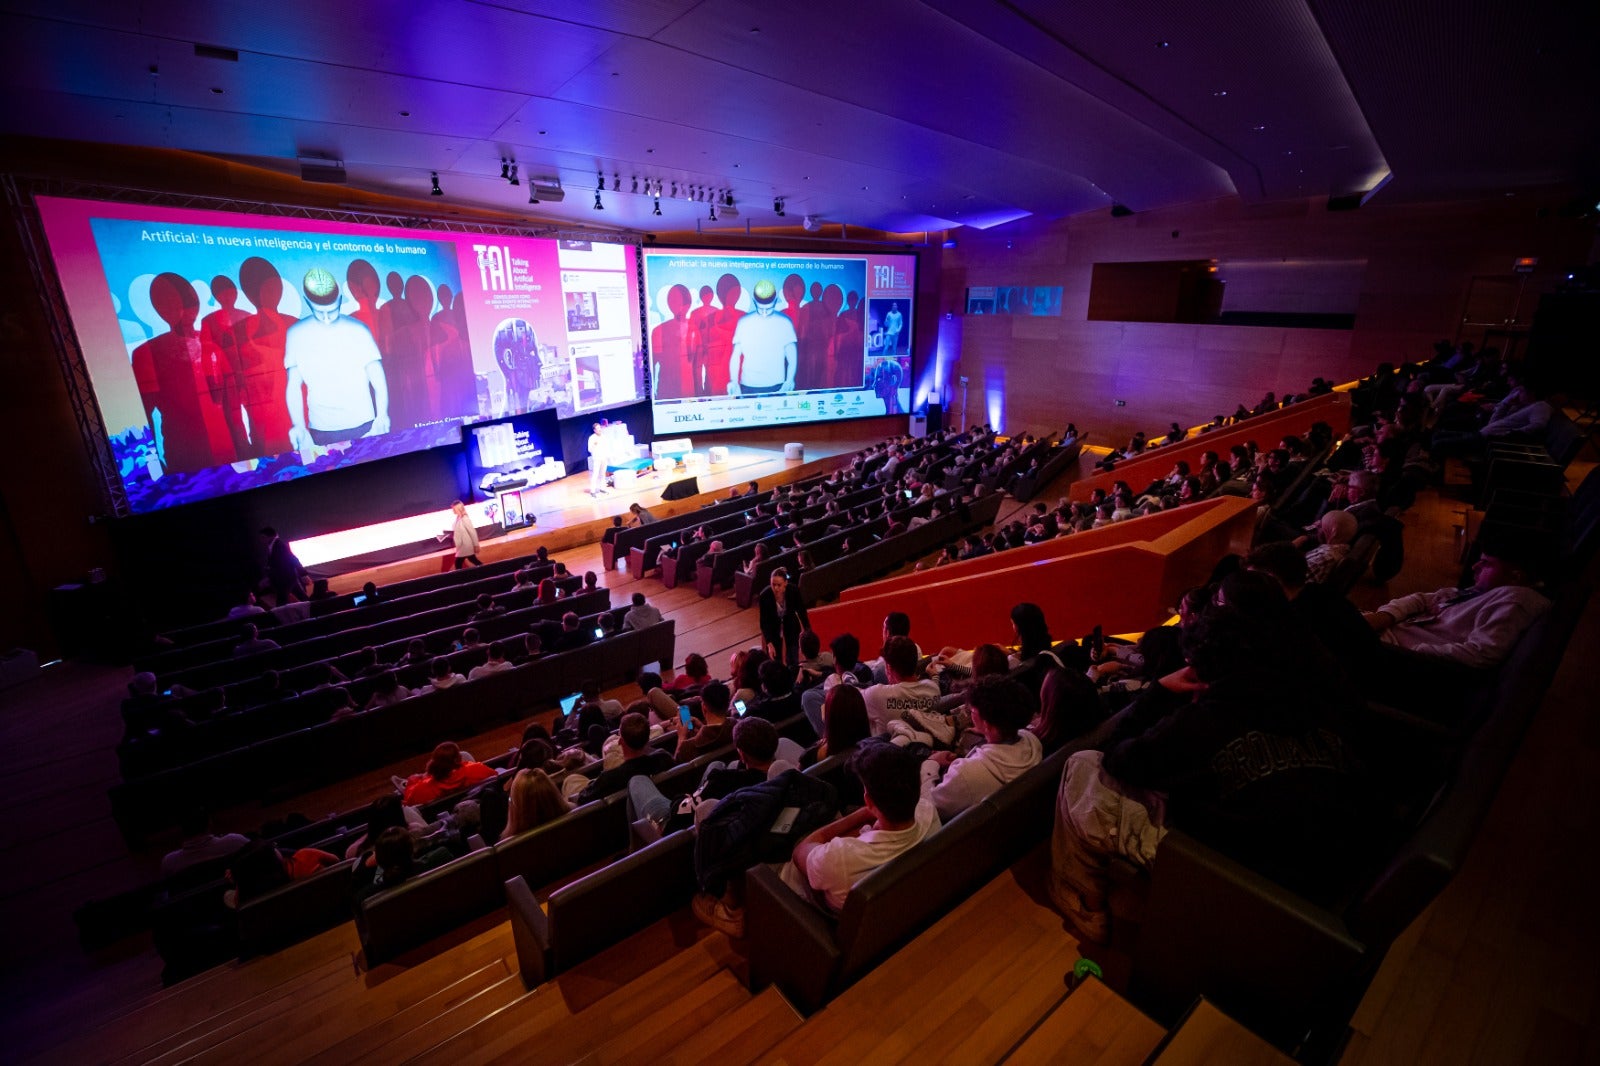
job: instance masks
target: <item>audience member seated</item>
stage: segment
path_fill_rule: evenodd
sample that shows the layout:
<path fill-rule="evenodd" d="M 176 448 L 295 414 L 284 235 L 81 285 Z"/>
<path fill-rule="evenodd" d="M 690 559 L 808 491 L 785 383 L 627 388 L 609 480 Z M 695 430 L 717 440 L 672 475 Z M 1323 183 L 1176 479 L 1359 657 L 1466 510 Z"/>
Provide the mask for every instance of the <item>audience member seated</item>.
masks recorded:
<path fill-rule="evenodd" d="M 266 613 L 264 608 L 258 605 L 254 591 L 247 591 L 242 602 L 232 607 L 226 616 L 226 620 L 237 620 Z"/>
<path fill-rule="evenodd" d="M 938 682 L 920 677 L 918 669 L 919 656 L 917 646 L 906 636 L 891 636 L 884 645 L 881 658 L 885 668 L 886 682 L 864 689 L 863 696 L 873 733 L 879 736 L 887 731 L 889 722 L 900 719 L 907 711 L 933 711 L 941 696 Z"/>
<path fill-rule="evenodd" d="M 713 680 L 701 688 L 699 696 L 700 719 L 691 719 L 692 727 L 684 723 L 681 713 L 676 716 L 675 724 L 678 735 L 678 742 L 674 752 L 675 761 L 679 763 L 689 762 L 706 752 L 725 745 L 730 741 L 731 729 L 728 719 L 731 695 L 726 685 Z"/>
<path fill-rule="evenodd" d="M 882 641 L 885 645 L 892 638 L 897 636 L 909 638 L 911 629 L 911 619 L 905 612 L 893 611 L 886 614 L 882 627 Z M 882 684 L 887 680 L 884 661 L 880 653 L 879 658 L 867 664 L 873 683 Z M 918 659 L 922 654 L 920 646 L 913 644 Z"/>
<path fill-rule="evenodd" d="M 371 606 L 375 605 L 381 601 L 380 591 L 374 582 L 368 582 L 364 583 L 361 594 L 364 598 L 361 606 Z"/>
<path fill-rule="evenodd" d="M 1180 644 L 1181 626 L 1162 626 L 1146 631 L 1135 645 L 1107 643 L 1103 655 L 1086 669 L 1085 677 L 1093 684 L 1102 703 L 1111 712 L 1119 711 L 1153 683 L 1184 665 Z M 1180 599 L 1179 610 L 1180 624 L 1187 624 L 1209 605 L 1211 589 L 1201 586 Z"/>
<path fill-rule="evenodd" d="M 829 693 L 840 684 L 861 688 L 872 683 L 871 670 L 859 661 L 860 647 L 859 641 L 854 635 L 846 633 L 833 638 L 829 646 L 834 663 L 832 672 L 824 678 L 821 685 L 806 689 L 801 696 L 802 707 L 817 734 L 821 735 L 823 731 L 822 707 Z"/>
<path fill-rule="evenodd" d="M 472 649 L 484 646 L 479 630 L 474 627 L 469 627 L 464 629 L 460 638 L 454 644 L 454 650 L 459 651 Z"/>
<path fill-rule="evenodd" d="M 830 652 L 822 652 L 820 636 L 808 627 L 800 634 L 799 643 L 800 660 L 798 664 L 795 687 L 801 691 L 822 683 L 834 670 L 835 660 Z"/>
<path fill-rule="evenodd" d="M 337 598 L 338 594 L 332 591 L 328 579 L 324 578 L 318 578 L 313 580 L 311 592 L 309 597 L 310 602 L 314 603 Z"/>
<path fill-rule="evenodd" d="M 648 603 L 643 593 L 635 592 L 631 598 L 632 606 L 623 617 L 623 625 L 625 629 L 632 631 L 644 630 L 661 622 L 663 617 L 660 611 Z"/>
<path fill-rule="evenodd" d="M 428 652 L 424 641 L 418 637 L 409 641 L 406 653 L 396 665 L 400 667 L 416 666 L 431 670 L 433 657 Z"/>
<path fill-rule="evenodd" d="M 233 854 L 251 843 L 247 837 L 234 833 L 216 835 L 211 830 L 209 814 L 204 810 L 197 808 L 187 812 L 180 827 L 184 837 L 180 847 L 166 854 L 159 865 L 162 878 L 169 878 L 192 866 Z"/>
<path fill-rule="evenodd" d="M 192 724 L 177 707 L 177 701 L 194 693 L 180 684 L 164 692 L 158 691 L 158 677 L 152 672 L 141 672 L 134 675 L 128 686 L 129 695 L 121 702 L 121 714 L 127 728 L 127 735 L 133 736 L 174 727 L 180 728 Z"/>
<path fill-rule="evenodd" d="M 1044 756 L 1053 753 L 1101 724 L 1105 718 L 1105 707 L 1094 684 L 1084 675 L 1072 671 L 1052 669 L 1047 673 L 1041 687 L 1038 712 L 1026 726 L 1026 730 L 1038 739 Z"/>
<path fill-rule="evenodd" d="M 779 744 L 779 735 L 771 723 L 762 719 L 743 719 L 734 726 L 732 737 L 737 759 L 728 763 L 716 761 L 707 766 L 698 787 L 680 800 L 675 810 L 670 802 L 649 777 L 635 776 L 628 781 L 629 796 L 636 814 L 653 822 L 662 834 L 676 831 L 696 824 L 710 813 L 719 801 L 740 789 L 766 781 L 772 775 Z"/>
<path fill-rule="evenodd" d="M 541 658 L 543 654 L 543 640 L 537 632 L 530 632 L 523 635 L 523 661 L 531 661 Z"/>
<path fill-rule="evenodd" d="M 349 859 L 355 858 L 370 849 L 384 830 L 395 827 L 409 830 L 414 824 L 420 831 L 426 824 L 420 815 L 413 810 L 408 812 L 399 794 L 393 793 L 385 796 L 374 802 L 368 810 L 366 831 L 347 847 L 344 858 Z"/>
<path fill-rule="evenodd" d="M 557 602 L 559 598 L 559 591 L 554 581 L 548 577 L 539 582 L 536 604 L 545 605 Z"/>
<path fill-rule="evenodd" d="M 482 593 L 476 599 L 477 609 L 472 616 L 472 620 L 477 621 L 491 620 L 506 613 L 506 608 L 496 603 L 493 596 L 488 593 Z"/>
<path fill-rule="evenodd" d="M 1043 749 L 1040 739 L 1024 728 L 1034 719 L 1035 702 L 1021 684 L 1008 678 L 990 677 L 978 681 L 967 693 L 967 704 L 973 728 L 983 736 L 984 742 L 963 757 L 948 751 L 936 753 L 922 764 L 923 795 L 932 800 L 942 820 L 948 820 L 976 804 L 1041 761 Z"/>
<path fill-rule="evenodd" d="M 842 910 L 851 889 L 869 874 L 926 839 L 941 826 L 934 803 L 922 795 L 919 760 L 910 751 L 892 744 L 868 741 L 859 745 L 850 761 L 851 770 L 863 786 L 864 806 L 807 836 L 796 846 L 791 862 L 783 868 L 782 878 L 793 890 L 836 913 Z"/>
<path fill-rule="evenodd" d="M 1356 535 L 1357 523 L 1356 518 L 1345 511 L 1328 511 L 1317 523 L 1317 545 L 1306 552 L 1307 582 L 1320 585 L 1329 579 L 1348 555 L 1350 546 Z"/>
<path fill-rule="evenodd" d="M 1536 587 L 1534 550 L 1509 538 L 1480 536 L 1481 555 L 1473 567 L 1473 584 L 1467 588 L 1450 587 L 1430 593 L 1418 593 L 1396 599 L 1363 616 L 1382 642 L 1430 659 L 1447 661 L 1474 668 L 1495 667 L 1507 657 L 1523 633 L 1552 605 Z"/>
<path fill-rule="evenodd" d="M 421 873 L 451 861 L 455 856 L 447 848 L 434 846 L 418 854 L 411 835 L 406 829 L 397 827 L 384 830 L 371 851 L 355 868 L 355 886 L 352 899 L 358 902 L 387 888 L 394 887 Z"/>
<path fill-rule="evenodd" d="M 809 767 L 822 760 L 851 751 L 862 741 L 871 736 L 870 722 L 860 688 L 851 684 L 841 684 L 829 691 L 822 706 L 821 713 L 823 727 L 820 731 L 822 738 L 803 753 L 800 762 L 802 768 Z"/>
<path fill-rule="evenodd" d="M 758 698 L 747 706 L 746 714 L 773 722 L 781 722 L 802 712 L 800 694 L 794 691 L 794 675 L 791 669 L 779 661 L 770 659 L 761 664 L 759 669 L 760 691 Z"/>
<path fill-rule="evenodd" d="M 466 678 L 462 675 L 453 671 L 450 661 L 446 656 L 439 656 L 432 660 L 430 668 L 430 683 L 419 690 L 417 694 L 420 695 L 465 683 Z"/>
<path fill-rule="evenodd" d="M 406 779 L 402 797 L 404 805 L 414 807 L 425 805 L 453 792 L 459 791 L 492 779 L 496 776 L 495 770 L 483 763 L 468 761 L 455 743 L 446 741 L 436 746 L 424 772 L 412 775 Z"/>
<path fill-rule="evenodd" d="M 1361 832 L 1355 759 L 1336 728 L 1356 702 L 1334 676 L 1319 668 L 1315 650 L 1299 647 L 1280 595 L 1276 608 L 1247 615 L 1242 607 L 1212 607 L 1183 631 L 1188 666 L 1161 679 L 1113 721 L 1103 751 L 1083 750 L 1071 756 L 1059 790 L 1049 889 L 1051 900 L 1084 941 L 1104 944 L 1110 936 L 1109 862 L 1118 856 L 1141 868 L 1150 866 L 1163 835 L 1174 825 L 1294 888 L 1351 862 L 1352 845 Z"/>
<path fill-rule="evenodd" d="M 668 690 L 676 695 L 682 695 L 700 690 L 712 680 L 706 659 L 697 653 L 692 653 L 686 657 L 683 667 L 683 672 L 673 679 Z"/>
<path fill-rule="evenodd" d="M 562 794 L 543 768 L 530 767 L 517 770 L 510 785 L 508 815 L 503 830 L 498 836 L 498 840 L 508 840 L 521 833 L 547 823 L 571 811 L 572 805 Z"/>
<path fill-rule="evenodd" d="M 246 624 L 242 631 L 242 641 L 235 646 L 233 653 L 236 657 L 250 656 L 259 652 L 279 649 L 280 645 L 276 641 L 260 636 L 257 626 L 253 624 Z"/>
<path fill-rule="evenodd" d="M 375 678 L 373 690 L 364 708 L 368 711 L 392 705 L 411 697 L 411 691 L 400 683 L 396 673 L 386 671 Z"/>
<path fill-rule="evenodd" d="M 555 652 L 562 652 L 587 646 L 593 639 L 590 629 L 582 625 L 582 619 L 574 612 L 568 611 L 562 617 L 560 635 L 556 644 L 551 650 Z"/>
<path fill-rule="evenodd" d="M 301 848 L 289 853 L 282 852 L 269 841 L 257 839 L 238 851 L 225 874 L 232 887 L 223 894 L 226 906 L 235 908 L 278 887 L 306 878 L 340 861 L 336 855 L 314 848 Z"/>
<path fill-rule="evenodd" d="M 650 746 L 650 730 L 648 720 L 644 714 L 631 712 L 623 715 L 618 731 L 623 759 L 620 765 L 603 771 L 576 795 L 576 802 L 582 805 L 625 788 L 632 777 L 641 775 L 648 776 L 663 772 L 674 765 L 673 755 Z"/>
<path fill-rule="evenodd" d="M 475 680 L 514 668 L 513 664 L 506 659 L 504 642 L 498 641 L 492 641 L 488 648 L 486 662 L 471 669 L 467 676 L 468 680 Z"/>

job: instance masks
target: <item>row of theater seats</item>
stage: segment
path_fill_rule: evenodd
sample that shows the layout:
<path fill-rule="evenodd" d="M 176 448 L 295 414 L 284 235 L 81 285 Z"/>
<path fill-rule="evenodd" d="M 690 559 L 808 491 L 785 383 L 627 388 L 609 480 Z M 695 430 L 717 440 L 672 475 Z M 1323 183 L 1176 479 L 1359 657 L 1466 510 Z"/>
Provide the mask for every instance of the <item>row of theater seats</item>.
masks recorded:
<path fill-rule="evenodd" d="M 148 833 L 176 823 L 184 811 L 198 805 L 213 809 L 250 798 L 288 795 L 426 750 L 442 739 L 471 734 L 495 723 L 520 718 L 577 690 L 586 682 L 617 683 L 632 679 L 644 664 L 673 662 L 675 623 L 668 620 L 643 630 L 623 632 L 587 646 L 548 656 L 474 681 L 427 693 L 351 717 L 316 724 L 114 786 L 110 794 L 114 818 L 125 837 L 136 847 Z"/>
<path fill-rule="evenodd" d="M 245 901 L 232 912 L 221 903 L 223 859 L 160 888 L 150 886 L 128 899 L 106 901 L 79 920 L 106 926 L 116 917 L 124 924 L 116 931 L 127 934 L 135 900 L 151 902 L 150 921 L 165 962 L 169 984 L 235 953 L 242 957 L 273 951 L 353 917 L 368 966 L 378 965 L 497 908 L 502 900 L 502 886 L 513 878 L 539 886 L 554 884 L 626 852 L 629 838 L 627 793 L 617 792 L 580 806 L 558 818 L 499 843 L 473 838 L 462 856 L 352 904 L 355 860 L 348 860 Z M 273 838 L 279 848 L 315 847 L 340 855 L 362 834 L 368 811 L 363 807 Z M 694 789 L 709 764 L 731 758 L 731 745 L 707 752 L 652 779 L 672 799 Z M 815 738 L 803 714 L 775 724 L 780 735 L 806 744 Z M 431 820 L 469 796 L 465 791 L 424 806 L 422 814 Z M 652 745 L 670 752 L 676 745 L 676 733 L 667 733 Z M 615 922 L 618 940 L 634 928 L 628 916 Z M 640 898 L 632 903 L 643 914 L 658 905 L 654 899 Z M 594 776 L 600 765 L 592 763 L 573 772 Z M 506 769 L 510 755 L 489 760 L 491 766 Z"/>
<path fill-rule="evenodd" d="M 354 607 L 354 597 L 363 593 L 348 593 L 308 605 L 311 618 L 285 622 L 271 611 L 244 619 L 222 619 L 164 633 L 161 647 L 135 661 L 135 669 L 162 674 L 190 665 L 229 657 L 238 638 L 241 621 L 252 621 L 282 643 L 307 639 L 354 625 L 361 625 L 455 601 L 450 591 L 463 583 L 508 575 L 521 567 L 539 562 L 532 555 L 492 562 L 473 569 L 439 573 L 384 585 L 380 602 Z M 436 591 L 446 591 L 445 597 L 434 602 L 417 598 Z"/>
<path fill-rule="evenodd" d="M 377 676 L 356 676 L 362 658 L 359 651 L 314 661 L 280 675 L 277 699 L 245 703 L 244 710 L 232 711 L 232 694 L 243 687 L 264 691 L 264 678 L 255 678 L 226 689 L 211 689 L 176 703 L 191 717 L 182 724 L 169 716 L 162 725 L 148 731 L 131 731 L 117 749 L 123 779 L 132 780 L 325 721 L 340 708 L 362 708 L 376 688 Z M 608 591 L 598 589 L 545 605 L 534 605 L 471 624 L 481 641 L 514 640 L 507 658 L 522 659 L 522 634 L 558 624 L 565 613 L 576 613 L 586 620 L 578 631 L 587 635 L 607 615 L 613 630 L 620 629 L 627 607 L 612 608 Z M 374 647 L 379 665 L 393 668 L 400 684 L 413 691 L 430 683 L 428 663 L 397 666 L 412 642 L 420 639 L 430 655 L 448 658 L 455 672 L 464 674 L 487 659 L 487 644 L 461 648 L 464 627 L 457 625 L 408 635 Z M 331 668 L 351 679 L 347 682 L 312 688 Z"/>

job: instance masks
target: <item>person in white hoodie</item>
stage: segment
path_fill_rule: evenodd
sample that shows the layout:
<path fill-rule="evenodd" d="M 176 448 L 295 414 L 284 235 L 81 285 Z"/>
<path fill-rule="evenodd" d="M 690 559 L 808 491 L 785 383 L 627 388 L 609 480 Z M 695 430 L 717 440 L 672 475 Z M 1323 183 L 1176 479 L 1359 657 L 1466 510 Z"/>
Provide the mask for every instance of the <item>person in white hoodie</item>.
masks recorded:
<path fill-rule="evenodd" d="M 986 798 L 1040 762 L 1044 751 L 1038 738 L 1024 729 L 1032 720 L 1036 706 L 1025 687 L 1006 676 L 981 678 L 968 692 L 968 706 L 974 729 L 983 734 L 985 742 L 962 758 L 951 752 L 939 752 L 922 764 L 923 796 L 933 802 L 941 819 L 947 821 Z"/>

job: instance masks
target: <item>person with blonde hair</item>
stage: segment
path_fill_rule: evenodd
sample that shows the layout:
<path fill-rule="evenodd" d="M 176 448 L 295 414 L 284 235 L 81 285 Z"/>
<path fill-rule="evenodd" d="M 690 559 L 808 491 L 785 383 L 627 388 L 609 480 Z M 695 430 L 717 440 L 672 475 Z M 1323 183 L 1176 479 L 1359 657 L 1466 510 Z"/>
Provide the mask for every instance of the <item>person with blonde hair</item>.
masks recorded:
<path fill-rule="evenodd" d="M 570 811 L 573 807 L 543 769 L 520 769 L 513 778 L 509 792 L 509 811 L 507 823 L 499 839 L 503 841 L 553 820 Z"/>

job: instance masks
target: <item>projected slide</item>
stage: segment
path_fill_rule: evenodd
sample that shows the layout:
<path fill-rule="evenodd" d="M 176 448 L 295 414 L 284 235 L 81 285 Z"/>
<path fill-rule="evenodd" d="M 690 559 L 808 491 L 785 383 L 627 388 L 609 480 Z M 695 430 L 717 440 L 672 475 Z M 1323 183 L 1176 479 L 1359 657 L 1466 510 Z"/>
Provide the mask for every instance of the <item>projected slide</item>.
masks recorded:
<path fill-rule="evenodd" d="M 637 319 L 615 309 L 637 295 L 631 247 L 608 246 L 40 197 L 39 211 L 132 511 L 148 511 L 407 452 L 458 443 L 462 424 L 545 409 L 565 416 L 643 400 L 645 375 Z"/>
<path fill-rule="evenodd" d="M 652 407 L 655 433 L 702 431 L 905 413 L 909 407 L 915 257 L 907 255 L 810 255 L 694 249 L 645 252 L 644 262 Z"/>

